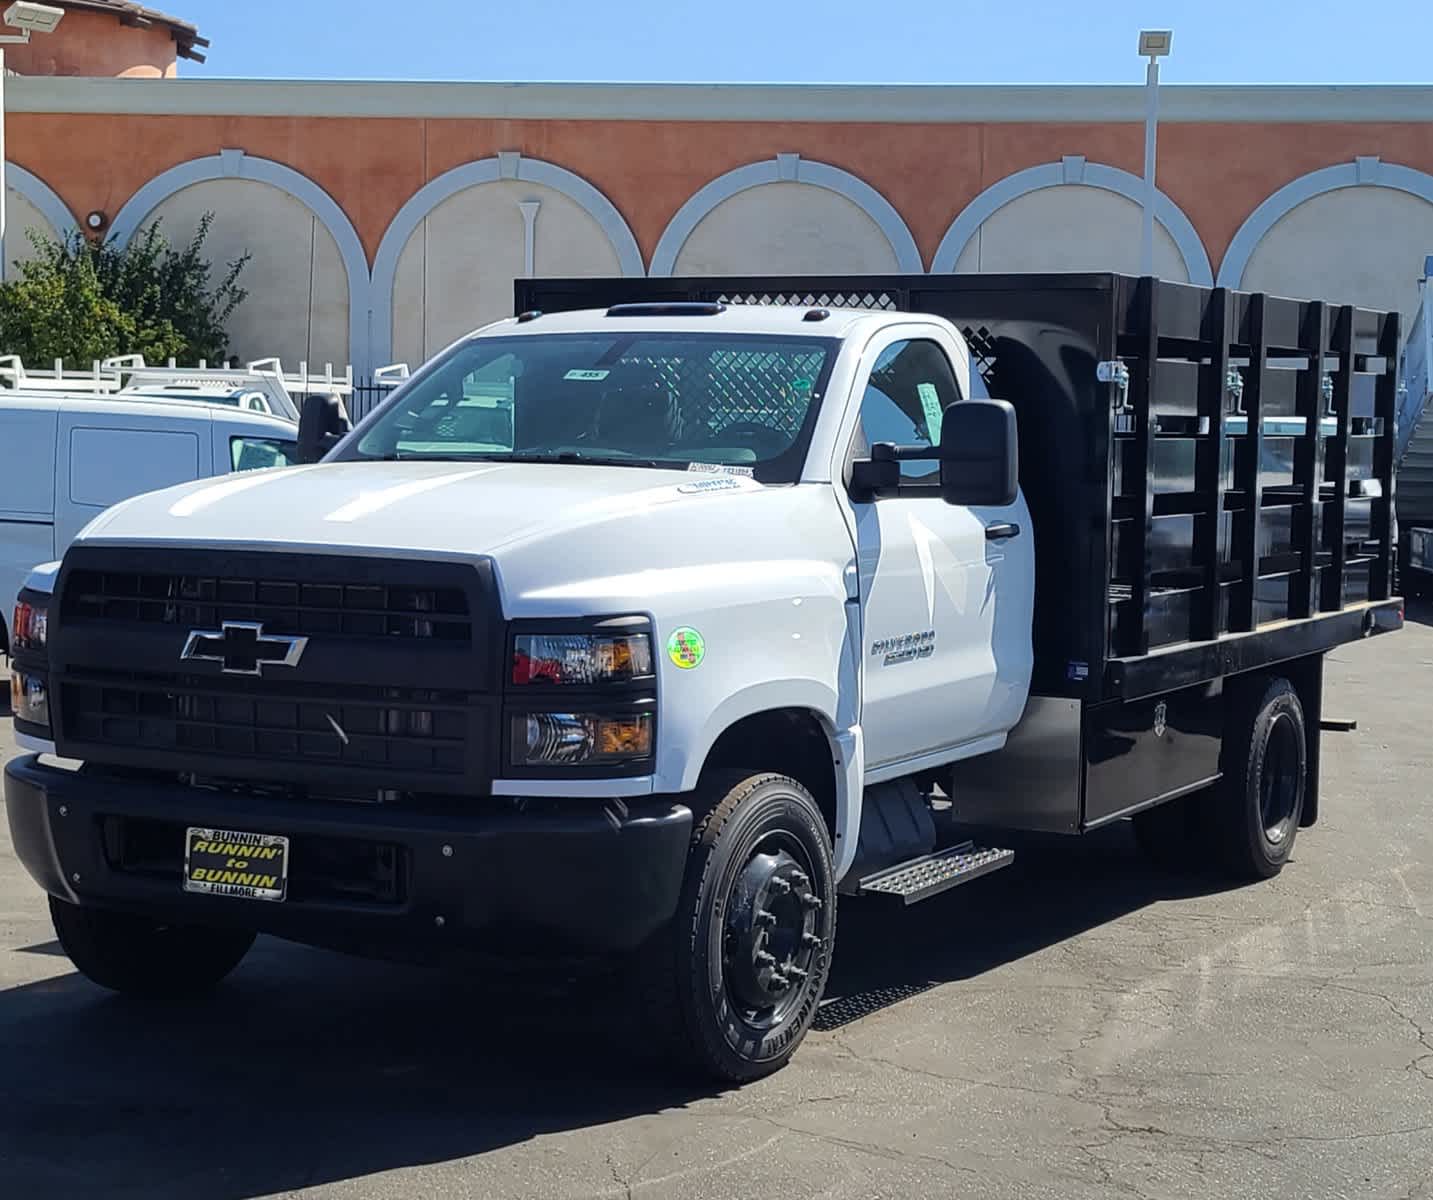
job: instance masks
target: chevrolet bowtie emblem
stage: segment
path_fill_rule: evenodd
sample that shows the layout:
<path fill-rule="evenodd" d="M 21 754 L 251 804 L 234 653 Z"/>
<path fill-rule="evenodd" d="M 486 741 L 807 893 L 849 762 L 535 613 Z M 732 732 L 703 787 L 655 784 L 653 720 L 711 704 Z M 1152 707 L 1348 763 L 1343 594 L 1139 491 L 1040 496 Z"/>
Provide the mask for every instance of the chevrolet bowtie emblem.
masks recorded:
<path fill-rule="evenodd" d="M 190 631 L 180 660 L 218 662 L 223 673 L 250 676 L 260 676 L 265 666 L 293 667 L 297 665 L 307 645 L 308 638 L 265 635 L 261 623 L 224 621 L 218 631 Z"/>

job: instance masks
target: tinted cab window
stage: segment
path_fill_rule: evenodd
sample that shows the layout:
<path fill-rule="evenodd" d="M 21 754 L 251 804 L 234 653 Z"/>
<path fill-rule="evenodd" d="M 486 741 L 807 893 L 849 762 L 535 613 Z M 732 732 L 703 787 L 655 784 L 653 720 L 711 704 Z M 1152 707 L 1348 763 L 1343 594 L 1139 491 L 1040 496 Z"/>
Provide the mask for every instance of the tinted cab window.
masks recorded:
<path fill-rule="evenodd" d="M 961 398 L 954 373 L 944 352 L 937 343 L 920 338 L 894 343 L 878 357 L 862 400 L 856 456 L 864 456 L 876 442 L 935 446 L 939 444 L 941 420 L 944 409 Z M 901 482 L 936 482 L 940 465 L 935 459 L 902 462 Z"/>

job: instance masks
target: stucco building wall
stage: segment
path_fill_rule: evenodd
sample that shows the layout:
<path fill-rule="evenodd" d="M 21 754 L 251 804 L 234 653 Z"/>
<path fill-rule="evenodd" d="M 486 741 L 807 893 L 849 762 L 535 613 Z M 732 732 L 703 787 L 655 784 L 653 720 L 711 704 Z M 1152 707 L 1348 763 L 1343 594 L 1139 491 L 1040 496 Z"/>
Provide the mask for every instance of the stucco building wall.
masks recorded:
<path fill-rule="evenodd" d="M 538 274 L 1097 269 L 1137 270 L 1143 101 L 1140 88 L 687 88 L 660 86 L 287 83 L 40 79 L 11 80 L 8 157 L 38 183 L 20 194 L 52 225 L 100 211 L 126 237 L 154 210 L 175 234 L 212 210 L 214 255 L 255 254 L 244 281 L 252 294 L 233 327 L 237 352 L 353 362 L 361 371 L 390 356 L 419 360 L 470 327 L 509 311 L 512 279 L 531 267 Z M 1433 244 L 1433 88 L 1167 88 L 1161 127 L 1156 268 L 1164 277 L 1413 309 L 1421 264 Z M 530 233 L 522 205 L 536 203 Z M 21 246 L 12 227 L 6 259 Z M 155 195 L 173 178 L 177 195 Z"/>

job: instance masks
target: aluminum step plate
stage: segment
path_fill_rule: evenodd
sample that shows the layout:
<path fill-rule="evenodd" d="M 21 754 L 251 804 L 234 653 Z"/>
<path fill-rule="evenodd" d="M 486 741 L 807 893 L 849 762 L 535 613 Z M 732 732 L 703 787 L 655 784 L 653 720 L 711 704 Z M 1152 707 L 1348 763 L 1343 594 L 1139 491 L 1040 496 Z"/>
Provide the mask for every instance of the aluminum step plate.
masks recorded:
<path fill-rule="evenodd" d="M 875 894 L 899 897 L 907 906 L 1010 865 L 1014 860 L 1014 850 L 1001 848 L 979 847 L 967 842 L 936 854 L 921 857 L 863 878 L 859 886 L 859 894 Z"/>

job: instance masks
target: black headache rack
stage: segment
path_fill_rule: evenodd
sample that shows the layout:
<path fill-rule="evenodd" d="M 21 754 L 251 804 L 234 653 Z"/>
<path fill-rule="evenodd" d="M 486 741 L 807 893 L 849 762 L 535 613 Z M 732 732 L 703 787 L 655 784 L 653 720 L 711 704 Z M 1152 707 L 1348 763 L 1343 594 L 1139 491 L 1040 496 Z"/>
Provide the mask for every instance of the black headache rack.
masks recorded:
<path fill-rule="evenodd" d="M 1101 273 L 518 280 L 515 311 L 564 311 L 634 303 L 694 302 L 907 311 L 943 316 L 961 329 L 991 395 L 1012 401 L 1019 415 L 1022 484 L 1036 529 L 1035 694 L 1091 701 L 1139 698 L 1321 651 L 1401 623 L 1401 604 L 1391 595 L 1394 546 L 1393 458 L 1399 329 L 1398 313 Z"/>

